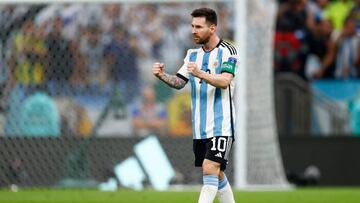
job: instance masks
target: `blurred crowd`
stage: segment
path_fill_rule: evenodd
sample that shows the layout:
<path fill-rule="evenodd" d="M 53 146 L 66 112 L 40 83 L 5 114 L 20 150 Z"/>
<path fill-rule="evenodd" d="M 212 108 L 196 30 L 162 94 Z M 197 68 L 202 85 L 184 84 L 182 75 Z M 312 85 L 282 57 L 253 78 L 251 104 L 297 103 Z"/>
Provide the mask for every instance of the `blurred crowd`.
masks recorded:
<path fill-rule="evenodd" d="M 228 40 L 234 40 L 234 18 L 231 3 L 211 3 L 165 3 L 159 4 L 141 3 L 109 3 L 105 4 L 85 3 L 39 4 L 34 5 L 4 4 L 0 6 L 0 87 L 0 134 L 9 135 L 76 135 L 89 136 L 104 122 L 109 109 L 120 108 L 125 112 L 128 123 L 119 124 L 119 129 L 132 128 L 128 133 L 142 136 L 152 133 L 163 135 L 191 135 L 191 127 L 189 89 L 175 92 L 154 78 L 150 70 L 153 62 L 160 61 L 166 63 L 166 71 L 174 75 L 182 62 L 186 49 L 194 46 L 191 38 L 190 13 L 194 7 L 209 6 L 217 10 L 219 18 L 219 35 Z M 276 20 L 274 38 L 274 73 L 290 72 L 299 76 L 306 81 L 322 79 L 334 79 L 341 80 L 356 79 L 360 77 L 360 0 L 278 0 L 279 5 Z M 115 118 L 124 118 L 117 113 Z M 179 106 L 185 110 L 179 112 Z"/>
<path fill-rule="evenodd" d="M 306 80 L 327 79 L 335 79 L 342 80 L 355 79 L 360 78 L 360 0 L 279 0 L 279 5 L 276 22 L 276 30 L 274 42 L 274 68 L 276 73 L 283 72 L 289 72 L 294 73 Z"/>
<path fill-rule="evenodd" d="M 50 135 L 71 134 L 90 135 L 101 116 L 94 117 L 90 111 L 97 109 L 102 111 L 112 104 L 110 98 L 118 95 L 135 131 L 139 135 L 153 133 L 165 135 L 172 130 L 170 124 L 177 126 L 178 122 L 188 124 L 176 110 L 168 112 L 167 103 L 174 102 L 178 94 L 155 81 L 150 71 L 154 61 L 164 61 L 168 72 L 175 73 L 182 62 L 186 50 L 194 45 L 191 40 L 190 12 L 195 6 L 210 6 L 217 9 L 221 17 L 219 30 L 224 38 L 232 39 L 233 33 L 231 7 L 224 3 L 170 3 L 156 4 L 120 3 L 101 4 L 67 3 L 63 4 L 34 5 L 6 4 L 0 5 L 0 38 L 0 106 L 1 110 L 0 127 L 0 134 L 11 135 Z M 191 135 L 190 127 L 186 126 L 182 135 Z M 182 95 L 177 103 L 189 106 Z M 154 121 L 156 124 L 144 124 L 148 121 Z M 120 95 L 114 93 L 120 91 Z"/>

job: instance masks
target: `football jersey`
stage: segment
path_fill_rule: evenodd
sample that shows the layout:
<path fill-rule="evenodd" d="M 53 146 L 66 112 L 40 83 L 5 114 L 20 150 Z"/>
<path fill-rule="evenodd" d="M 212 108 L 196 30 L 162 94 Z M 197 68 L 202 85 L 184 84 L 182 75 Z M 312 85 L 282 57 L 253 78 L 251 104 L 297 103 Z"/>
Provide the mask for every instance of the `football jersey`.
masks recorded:
<path fill-rule="evenodd" d="M 235 114 L 234 103 L 232 99 L 235 85 L 234 78 L 226 89 L 218 88 L 188 73 L 187 68 L 187 64 L 190 62 L 195 62 L 200 69 L 211 74 L 220 74 L 223 72 L 230 72 L 234 77 L 237 64 L 238 58 L 236 49 L 226 41 L 220 40 L 217 46 L 212 50 L 208 52 L 202 48 L 194 49 L 189 49 L 185 58 L 184 63 L 177 73 L 177 76 L 183 79 L 191 84 L 192 116 L 193 138 L 196 139 L 205 139 L 217 136 L 233 136 L 234 134 Z"/>

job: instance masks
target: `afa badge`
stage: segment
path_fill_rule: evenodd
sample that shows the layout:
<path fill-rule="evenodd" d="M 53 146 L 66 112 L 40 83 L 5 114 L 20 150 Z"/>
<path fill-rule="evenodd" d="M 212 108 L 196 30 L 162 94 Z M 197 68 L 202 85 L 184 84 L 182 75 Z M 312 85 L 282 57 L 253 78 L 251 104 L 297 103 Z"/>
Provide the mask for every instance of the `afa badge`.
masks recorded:
<path fill-rule="evenodd" d="M 218 60 L 215 60 L 212 66 L 214 68 L 216 68 L 218 65 Z"/>

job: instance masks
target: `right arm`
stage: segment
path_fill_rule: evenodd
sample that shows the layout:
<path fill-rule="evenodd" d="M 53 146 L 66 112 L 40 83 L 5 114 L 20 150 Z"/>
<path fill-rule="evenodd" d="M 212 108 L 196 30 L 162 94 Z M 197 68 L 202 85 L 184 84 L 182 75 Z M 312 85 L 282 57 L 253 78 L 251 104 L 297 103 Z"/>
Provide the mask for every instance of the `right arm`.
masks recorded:
<path fill-rule="evenodd" d="M 187 82 L 184 80 L 175 75 L 171 75 L 164 72 L 164 64 L 162 63 L 155 63 L 152 68 L 152 71 L 155 76 L 164 82 L 171 87 L 177 89 L 181 89 L 185 86 Z"/>
<path fill-rule="evenodd" d="M 326 46 L 327 47 L 326 51 L 327 50 L 326 54 L 321 62 L 319 70 L 315 72 L 314 78 L 317 79 L 318 79 L 322 78 L 327 70 L 331 65 L 334 61 L 336 57 L 337 47 L 336 43 L 334 40 L 330 39 Z"/>

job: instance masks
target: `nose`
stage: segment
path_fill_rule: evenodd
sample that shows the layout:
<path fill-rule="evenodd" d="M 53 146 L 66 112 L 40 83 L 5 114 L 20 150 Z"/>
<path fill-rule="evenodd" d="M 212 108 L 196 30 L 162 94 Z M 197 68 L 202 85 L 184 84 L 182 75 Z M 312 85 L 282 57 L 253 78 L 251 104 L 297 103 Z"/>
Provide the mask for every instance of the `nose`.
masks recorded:
<path fill-rule="evenodd" d="M 192 29 L 192 34 L 196 34 L 196 30 L 193 26 Z"/>

